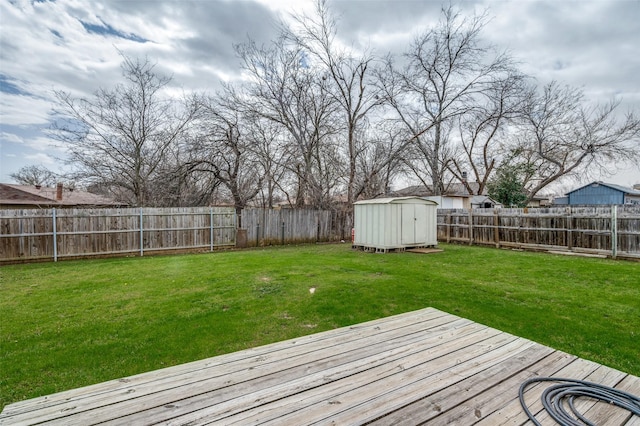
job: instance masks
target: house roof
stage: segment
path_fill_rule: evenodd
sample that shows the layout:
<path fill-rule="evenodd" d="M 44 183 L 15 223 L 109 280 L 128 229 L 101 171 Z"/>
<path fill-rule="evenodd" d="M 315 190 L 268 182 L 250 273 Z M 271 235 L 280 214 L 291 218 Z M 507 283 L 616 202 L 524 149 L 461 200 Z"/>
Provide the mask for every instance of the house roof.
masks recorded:
<path fill-rule="evenodd" d="M 581 189 L 591 186 L 595 184 L 602 186 L 608 187 L 615 190 L 619 191 L 625 194 L 631 195 L 640 196 L 640 190 L 638 190 L 626 187 L 620 185 L 607 183 L 599 181 L 595 181 L 588 184 L 582 186 L 566 193 L 565 195 L 568 195 Z"/>
<path fill-rule="evenodd" d="M 446 186 L 445 194 L 440 195 L 446 197 L 453 197 L 472 198 L 471 203 L 476 204 L 485 200 L 490 200 L 495 204 L 502 205 L 489 197 L 487 185 L 485 185 L 481 194 L 477 194 L 480 187 L 479 182 L 468 182 L 469 187 L 473 190 L 473 194 L 470 194 L 466 186 L 461 183 L 451 183 Z M 434 196 L 431 187 L 423 185 L 414 185 L 395 191 L 395 194 L 399 196 Z M 549 196 L 534 196 L 530 199 L 539 201 L 548 200 Z"/>
<path fill-rule="evenodd" d="M 26 185 L 8 184 L 0 183 L 0 205 L 24 205 L 61 207 L 80 206 L 110 206 L 114 207 L 122 205 L 106 197 L 84 191 L 63 188 L 61 201 L 57 199 L 57 188 L 53 187 L 38 187 L 30 185 Z"/>
<path fill-rule="evenodd" d="M 400 196 L 433 196 L 434 192 L 431 186 L 425 185 L 413 185 L 394 192 Z M 445 191 L 441 196 L 458 197 L 470 197 L 474 194 L 470 194 L 466 186 L 461 183 L 451 183 L 445 186 Z M 474 193 L 475 194 L 479 189 L 480 185 L 476 182 L 468 182 L 468 184 Z M 483 189 L 482 195 L 487 195 L 486 185 Z"/>
<path fill-rule="evenodd" d="M 354 203 L 358 205 L 367 204 L 392 204 L 401 203 L 407 201 L 414 203 L 432 205 L 437 205 L 436 202 L 415 196 L 408 196 L 404 197 L 397 197 L 381 198 L 365 200 L 358 201 Z"/>
<path fill-rule="evenodd" d="M 474 205 L 483 205 L 488 202 L 496 206 L 502 206 L 502 203 L 499 202 L 493 199 L 487 195 L 473 195 L 471 200 L 471 204 Z"/>

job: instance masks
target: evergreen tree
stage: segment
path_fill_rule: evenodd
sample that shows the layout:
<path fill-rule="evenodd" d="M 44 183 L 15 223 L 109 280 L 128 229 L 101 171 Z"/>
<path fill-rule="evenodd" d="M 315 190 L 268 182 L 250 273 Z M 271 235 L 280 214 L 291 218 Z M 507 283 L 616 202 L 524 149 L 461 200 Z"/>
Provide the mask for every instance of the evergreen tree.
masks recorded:
<path fill-rule="evenodd" d="M 527 190 L 525 190 L 522 176 L 522 167 L 507 164 L 501 166 L 497 171 L 496 176 L 488 183 L 488 193 L 491 198 L 501 203 L 506 207 L 524 207 L 528 198 Z"/>

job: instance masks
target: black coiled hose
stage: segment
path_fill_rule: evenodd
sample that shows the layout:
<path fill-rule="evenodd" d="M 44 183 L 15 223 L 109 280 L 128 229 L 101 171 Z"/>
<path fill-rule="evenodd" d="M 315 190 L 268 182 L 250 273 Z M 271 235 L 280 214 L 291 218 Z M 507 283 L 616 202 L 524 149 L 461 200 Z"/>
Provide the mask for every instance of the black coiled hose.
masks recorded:
<path fill-rule="evenodd" d="M 533 423 L 537 426 L 541 426 L 529 409 L 524 400 L 524 392 L 529 385 L 539 382 L 556 382 L 557 384 L 547 387 L 542 394 L 542 404 L 552 418 L 562 426 L 596 426 L 577 411 L 574 400 L 579 397 L 586 397 L 602 401 L 623 408 L 640 417 L 640 398 L 629 393 L 609 387 L 586 381 L 562 378 L 540 377 L 526 380 L 519 388 L 519 400 L 525 412 Z M 569 407 L 573 416 L 566 410 L 565 401 Z"/>

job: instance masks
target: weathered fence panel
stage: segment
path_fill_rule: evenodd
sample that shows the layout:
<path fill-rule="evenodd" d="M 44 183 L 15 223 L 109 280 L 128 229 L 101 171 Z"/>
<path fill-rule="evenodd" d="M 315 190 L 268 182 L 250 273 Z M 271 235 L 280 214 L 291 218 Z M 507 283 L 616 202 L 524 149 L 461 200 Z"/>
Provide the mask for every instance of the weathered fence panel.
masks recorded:
<path fill-rule="evenodd" d="M 510 209 L 438 209 L 438 237 L 439 241 L 521 248 L 551 250 L 567 250 L 608 255 L 612 257 L 640 258 L 640 206 L 616 206 L 580 207 L 569 206 L 560 208 Z"/>
<path fill-rule="evenodd" d="M 190 208 L 69 209 L 7 210 L 0 210 L 0 262 L 47 260 L 96 256 L 135 255 L 164 251 L 213 250 L 219 247 L 236 246 L 237 216 L 233 207 L 194 207 Z M 255 209 L 244 209 L 241 216 L 241 222 L 247 230 L 249 246 L 343 240 L 349 238 L 352 225 L 352 214 L 348 212 L 285 209 L 279 210 Z"/>
<path fill-rule="evenodd" d="M 200 208 L 136 208 L 114 209 L 64 209 L 0 210 L 0 261 L 38 260 L 96 256 L 139 254 L 169 250 L 202 250 L 235 245 L 236 218 L 234 209 L 225 207 L 204 207 Z"/>
<path fill-rule="evenodd" d="M 242 225 L 247 231 L 248 246 L 260 246 L 317 242 L 326 242 L 344 240 L 349 238 L 352 225 L 352 214 L 346 212 L 322 210 L 290 209 L 282 209 L 276 210 L 252 208 L 247 208 L 242 211 L 241 221 Z"/>

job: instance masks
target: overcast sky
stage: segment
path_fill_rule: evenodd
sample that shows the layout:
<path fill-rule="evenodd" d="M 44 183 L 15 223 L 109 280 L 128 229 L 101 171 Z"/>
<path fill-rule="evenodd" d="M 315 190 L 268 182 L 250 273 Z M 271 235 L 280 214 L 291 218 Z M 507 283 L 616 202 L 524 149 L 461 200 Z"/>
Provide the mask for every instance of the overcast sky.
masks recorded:
<path fill-rule="evenodd" d="M 276 35 L 278 19 L 287 19 L 289 13 L 311 8 L 311 0 L 40 0 L 0 0 L 0 182 L 10 182 L 9 175 L 25 165 L 43 165 L 53 170 L 59 170 L 57 157 L 65 155 L 41 130 L 48 128 L 49 113 L 53 105 L 52 90 L 63 90 L 78 95 L 89 95 L 98 88 L 113 86 L 121 78 L 119 50 L 130 56 L 149 57 L 161 71 L 173 76 L 174 83 L 185 90 L 214 91 L 221 81 L 237 79 L 239 62 L 234 55 L 233 44 L 252 39 L 267 42 Z M 521 68 L 543 84 L 554 79 L 583 89 L 589 100 L 605 102 L 614 97 L 622 99 L 622 107 L 640 112 L 640 0 L 511 0 L 479 0 L 452 3 L 468 14 L 487 12 L 491 18 L 482 35 L 489 41 L 511 52 L 521 63 Z M 438 22 L 442 2 L 438 1 L 410 0 L 330 0 L 329 5 L 339 19 L 339 37 L 354 47 L 367 46 L 379 55 L 404 50 L 416 34 Z M 612 176 L 602 176 L 600 180 L 630 186 L 640 182 L 640 169 L 626 166 Z M 577 186 L 577 182 L 566 182 L 567 189 Z"/>

